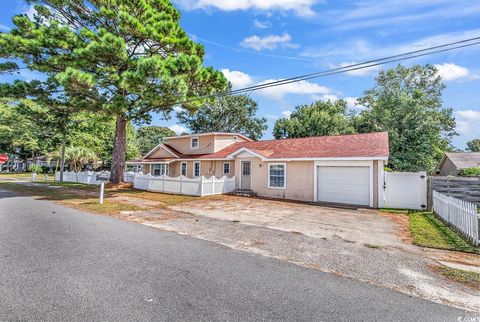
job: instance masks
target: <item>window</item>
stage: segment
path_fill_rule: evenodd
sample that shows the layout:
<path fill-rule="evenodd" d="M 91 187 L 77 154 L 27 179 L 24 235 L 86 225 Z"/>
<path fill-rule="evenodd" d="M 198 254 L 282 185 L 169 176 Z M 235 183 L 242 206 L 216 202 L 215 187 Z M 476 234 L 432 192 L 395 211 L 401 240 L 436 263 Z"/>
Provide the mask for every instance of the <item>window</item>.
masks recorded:
<path fill-rule="evenodd" d="M 192 137 L 191 140 L 191 148 L 193 149 L 197 149 L 199 146 L 199 138 L 197 137 Z"/>
<path fill-rule="evenodd" d="M 181 175 L 186 176 L 187 176 L 187 164 L 186 162 L 182 162 L 181 165 Z"/>
<path fill-rule="evenodd" d="M 200 175 L 200 162 L 194 162 L 193 167 L 194 178 L 195 177 L 199 177 Z"/>
<path fill-rule="evenodd" d="M 224 163 L 223 166 L 223 174 L 230 174 L 230 163 Z"/>
<path fill-rule="evenodd" d="M 286 185 L 286 164 L 284 163 L 274 163 L 270 164 L 269 165 L 269 176 L 268 180 L 269 188 L 280 189 L 285 189 Z"/>
<path fill-rule="evenodd" d="M 164 164 L 165 163 L 161 164 L 155 164 L 153 168 L 153 175 L 156 176 L 169 175 L 169 164 Z"/>

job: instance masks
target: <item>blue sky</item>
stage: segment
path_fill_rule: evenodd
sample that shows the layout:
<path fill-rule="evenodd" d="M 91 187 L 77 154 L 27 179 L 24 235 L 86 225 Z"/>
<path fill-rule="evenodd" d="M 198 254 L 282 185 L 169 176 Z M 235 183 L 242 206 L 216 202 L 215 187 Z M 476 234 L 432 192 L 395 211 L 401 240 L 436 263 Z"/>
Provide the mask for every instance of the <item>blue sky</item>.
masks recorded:
<path fill-rule="evenodd" d="M 467 38 L 480 36 L 480 2 L 471 0 L 457 1 L 431 0 L 388 0 L 384 1 L 368 0 L 355 1 L 297 0 L 175 0 L 175 4 L 182 12 L 181 25 L 192 37 L 205 46 L 207 55 L 204 63 L 223 71 L 236 88 L 337 67 L 346 64 L 355 63 Z M 465 148 L 465 142 L 480 135 L 480 46 L 476 46 L 408 61 L 401 63 L 407 65 L 428 63 L 437 65 L 447 85 L 443 98 L 445 106 L 455 109 L 458 137 L 453 140 L 456 147 Z M 255 92 L 250 95 L 259 102 L 259 115 L 268 118 L 269 127 L 263 138 L 270 138 L 272 127 L 276 119 L 287 116 L 299 104 L 307 104 L 319 99 L 345 98 L 353 110 L 359 111 L 362 107 L 354 106 L 355 99 L 374 84 L 374 78 L 380 68 L 391 68 L 396 64 L 388 64 L 377 68 L 316 79 Z M 29 7 L 19 0 L 1 4 L 0 17 L 0 30 L 7 31 L 11 26 L 11 18 L 14 14 L 28 11 Z M 177 131 L 183 131 L 174 116 L 169 120 L 162 120 L 155 116 L 153 124 L 168 126 Z M 24 72 L 19 76 L 30 80 L 36 76 L 31 72 Z"/>

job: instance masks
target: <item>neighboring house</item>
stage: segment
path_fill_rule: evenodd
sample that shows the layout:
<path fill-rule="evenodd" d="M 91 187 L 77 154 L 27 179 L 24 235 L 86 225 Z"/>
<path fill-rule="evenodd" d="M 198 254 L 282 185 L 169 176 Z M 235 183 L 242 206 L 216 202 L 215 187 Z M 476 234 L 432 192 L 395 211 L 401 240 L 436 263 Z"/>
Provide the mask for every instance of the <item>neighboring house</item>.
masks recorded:
<path fill-rule="evenodd" d="M 384 168 L 389 156 L 388 133 L 376 133 L 273 140 L 253 141 L 243 135 L 231 133 L 209 133 L 169 137 L 141 159 L 129 161 L 128 165 L 143 166 L 143 172 L 156 176 L 167 175 L 173 177 L 182 175 L 191 178 L 202 176 L 235 176 L 236 188 L 240 190 L 250 190 L 264 197 L 280 198 L 316 202 L 339 203 L 361 205 L 373 207 L 381 207 L 383 198 Z"/>
<path fill-rule="evenodd" d="M 457 176 L 460 170 L 469 168 L 480 167 L 480 152 L 459 152 L 453 153 L 446 153 L 445 154 L 440 162 L 437 167 L 436 174 L 443 176 Z"/>

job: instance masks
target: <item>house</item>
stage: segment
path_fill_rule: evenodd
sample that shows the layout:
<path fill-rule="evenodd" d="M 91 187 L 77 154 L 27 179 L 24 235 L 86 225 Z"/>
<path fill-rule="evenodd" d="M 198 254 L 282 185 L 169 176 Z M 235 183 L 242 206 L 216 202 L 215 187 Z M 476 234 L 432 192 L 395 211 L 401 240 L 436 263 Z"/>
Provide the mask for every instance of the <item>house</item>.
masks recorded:
<path fill-rule="evenodd" d="M 389 157 L 388 133 L 376 133 L 345 135 L 254 141 L 240 134 L 230 133 L 208 133 L 168 137 L 141 159 L 133 160 L 126 164 L 143 168 L 143 173 L 158 176 L 166 175 L 173 177 L 182 175 L 189 178 L 202 176 L 235 177 L 235 189 L 251 191 L 262 197 L 281 198 L 313 202 L 352 204 L 374 207 L 381 207 L 383 198 L 384 166 Z"/>
<path fill-rule="evenodd" d="M 457 176 L 460 170 L 471 168 L 480 167 L 480 152 L 459 152 L 453 153 L 445 153 L 442 159 L 437 167 L 436 173 L 441 176 L 447 176 L 451 175 L 453 176 Z"/>

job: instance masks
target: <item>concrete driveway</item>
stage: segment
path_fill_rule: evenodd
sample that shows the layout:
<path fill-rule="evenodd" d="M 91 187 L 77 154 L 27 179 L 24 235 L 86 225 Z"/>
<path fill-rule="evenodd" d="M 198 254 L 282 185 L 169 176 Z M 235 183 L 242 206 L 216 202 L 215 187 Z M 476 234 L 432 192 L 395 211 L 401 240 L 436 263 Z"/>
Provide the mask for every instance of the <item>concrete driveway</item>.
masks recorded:
<path fill-rule="evenodd" d="M 365 209 L 344 209 L 281 201 L 227 196 L 221 200 L 211 200 L 205 199 L 181 204 L 172 208 L 172 209 L 221 220 L 237 221 L 246 225 L 252 225 L 284 231 L 301 233 L 314 238 L 339 238 L 349 242 L 355 242 L 364 244 L 379 245 L 386 247 L 395 247 L 410 248 L 411 246 L 402 242 L 398 224 L 387 215 L 382 214 L 375 210 Z"/>

